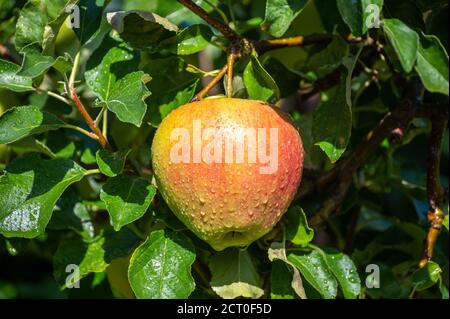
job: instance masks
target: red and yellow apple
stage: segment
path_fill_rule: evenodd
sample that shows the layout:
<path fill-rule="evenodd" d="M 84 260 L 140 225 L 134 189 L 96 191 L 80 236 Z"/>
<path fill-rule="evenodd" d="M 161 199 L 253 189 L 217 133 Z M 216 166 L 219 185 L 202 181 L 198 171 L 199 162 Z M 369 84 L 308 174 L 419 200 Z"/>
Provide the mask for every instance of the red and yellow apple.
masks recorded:
<path fill-rule="evenodd" d="M 278 109 L 260 101 L 223 98 L 212 98 L 183 105 L 169 114 L 161 123 L 155 135 L 152 146 L 152 161 L 155 177 L 161 194 L 173 212 L 190 230 L 217 250 L 222 250 L 231 246 L 246 246 L 269 232 L 287 210 L 300 184 L 303 166 L 304 153 L 301 139 L 298 131 L 286 115 Z"/>

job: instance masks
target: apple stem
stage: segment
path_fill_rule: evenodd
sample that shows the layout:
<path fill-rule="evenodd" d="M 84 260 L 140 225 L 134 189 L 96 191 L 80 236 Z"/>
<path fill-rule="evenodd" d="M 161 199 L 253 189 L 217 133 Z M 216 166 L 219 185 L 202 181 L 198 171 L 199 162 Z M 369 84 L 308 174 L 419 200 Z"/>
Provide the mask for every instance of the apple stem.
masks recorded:
<path fill-rule="evenodd" d="M 194 101 L 202 100 L 209 92 L 214 86 L 218 84 L 219 81 L 223 78 L 227 71 L 228 65 L 226 65 L 222 67 L 222 68 L 216 76 L 198 93 L 196 95 L 193 100 Z"/>
<path fill-rule="evenodd" d="M 228 55 L 227 60 L 227 77 L 226 94 L 228 98 L 232 98 L 233 94 L 233 68 L 236 57 L 234 52 L 232 52 Z"/>

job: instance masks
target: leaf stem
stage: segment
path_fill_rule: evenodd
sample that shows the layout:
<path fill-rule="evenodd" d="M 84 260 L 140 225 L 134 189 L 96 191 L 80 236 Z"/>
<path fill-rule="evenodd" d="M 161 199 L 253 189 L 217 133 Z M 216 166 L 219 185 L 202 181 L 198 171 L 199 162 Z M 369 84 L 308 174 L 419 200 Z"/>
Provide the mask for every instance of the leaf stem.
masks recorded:
<path fill-rule="evenodd" d="M 78 126 L 69 124 L 67 124 L 62 127 L 66 128 L 71 129 L 79 132 L 87 136 L 92 139 L 97 140 L 98 140 L 98 136 L 93 133 L 86 130 Z"/>
<path fill-rule="evenodd" d="M 95 135 L 97 135 L 100 145 L 105 149 L 109 149 L 111 148 L 109 144 L 101 131 L 97 126 L 92 118 L 87 111 L 80 99 L 74 87 L 70 87 L 72 99 L 74 101 L 75 105 L 88 125 Z"/>
<path fill-rule="evenodd" d="M 56 92 L 48 91 L 39 88 L 35 88 L 36 92 L 41 93 L 46 93 L 46 94 L 55 98 L 61 101 L 66 104 L 71 105 L 72 105 L 70 101 L 71 100 L 69 100 L 57 93 Z"/>
<path fill-rule="evenodd" d="M 98 169 L 93 169 L 89 170 L 86 170 L 84 176 L 94 175 L 97 174 L 101 174 L 101 171 Z"/>

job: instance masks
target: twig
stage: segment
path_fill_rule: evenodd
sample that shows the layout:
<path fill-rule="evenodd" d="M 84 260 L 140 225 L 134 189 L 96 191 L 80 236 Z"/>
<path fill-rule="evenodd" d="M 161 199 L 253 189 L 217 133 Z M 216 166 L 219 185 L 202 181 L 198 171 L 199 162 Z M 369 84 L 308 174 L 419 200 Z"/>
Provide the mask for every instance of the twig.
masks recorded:
<path fill-rule="evenodd" d="M 423 256 L 419 263 L 419 267 L 423 268 L 432 257 L 434 248 L 438 237 L 441 230 L 444 218 L 444 213 L 441 207 L 444 197 L 445 192 L 440 182 L 440 162 L 443 137 L 448 123 L 448 117 L 441 114 L 437 114 L 431 118 L 432 128 L 429 143 L 427 162 L 427 189 L 429 205 L 428 220 L 430 225 L 425 242 L 425 248 Z"/>
<path fill-rule="evenodd" d="M 210 25 L 218 30 L 228 39 L 232 42 L 236 42 L 241 40 L 241 36 L 238 34 L 227 25 L 222 23 L 214 18 L 210 15 L 202 8 L 190 0 L 176 0 L 190 10 L 200 17 Z"/>
<path fill-rule="evenodd" d="M 201 91 L 197 93 L 193 100 L 194 101 L 202 100 L 209 92 L 223 77 L 227 71 L 227 65 L 225 65 L 213 79 L 209 82 L 207 86 L 204 87 Z"/>
<path fill-rule="evenodd" d="M 94 121 L 87 111 L 86 109 L 79 98 L 75 88 L 73 87 L 69 90 L 71 90 L 71 95 L 75 105 L 90 128 L 95 135 L 97 135 L 100 145 L 105 149 L 110 149 L 110 146 L 106 139 L 99 128 L 96 126 Z"/>

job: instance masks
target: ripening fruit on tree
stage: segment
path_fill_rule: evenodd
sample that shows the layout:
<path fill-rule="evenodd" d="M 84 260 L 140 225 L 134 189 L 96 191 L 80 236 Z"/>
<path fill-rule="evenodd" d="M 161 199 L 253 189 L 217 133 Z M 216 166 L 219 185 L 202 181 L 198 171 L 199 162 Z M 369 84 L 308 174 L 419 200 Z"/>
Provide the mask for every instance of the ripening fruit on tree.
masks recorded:
<path fill-rule="evenodd" d="M 297 130 L 287 116 L 277 109 L 260 101 L 225 98 L 212 98 L 184 105 L 170 113 L 161 123 L 155 135 L 152 146 L 152 164 L 159 189 L 164 199 L 175 214 L 190 230 L 217 250 L 221 250 L 231 246 L 246 246 L 270 231 L 280 219 L 292 201 L 301 180 L 304 154 L 301 138 Z"/>

